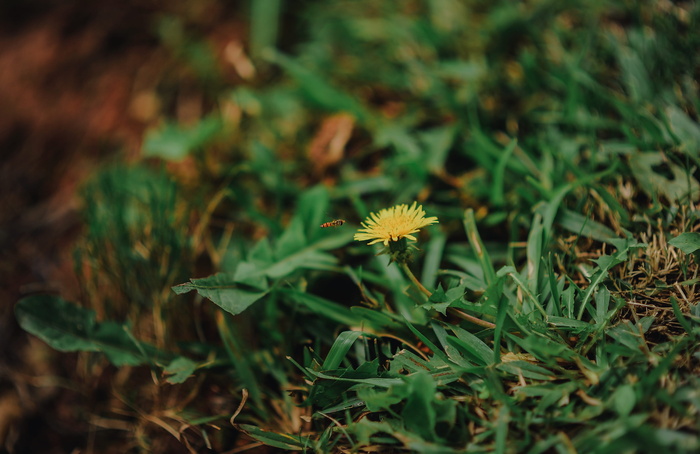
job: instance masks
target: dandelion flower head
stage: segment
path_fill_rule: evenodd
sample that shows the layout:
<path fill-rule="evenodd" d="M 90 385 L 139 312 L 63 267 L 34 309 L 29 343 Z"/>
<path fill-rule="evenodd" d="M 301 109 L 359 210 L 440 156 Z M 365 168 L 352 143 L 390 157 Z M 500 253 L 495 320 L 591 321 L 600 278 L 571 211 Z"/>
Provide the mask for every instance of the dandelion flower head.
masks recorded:
<path fill-rule="evenodd" d="M 359 241 L 369 241 L 368 245 L 382 242 L 385 246 L 389 246 L 390 241 L 394 242 L 405 238 L 416 242 L 416 238 L 412 235 L 419 232 L 420 228 L 439 222 L 437 217 L 425 217 L 425 212 L 421 206 L 414 202 L 410 207 L 405 204 L 397 205 L 387 209 L 383 209 L 376 213 L 371 213 L 369 217 L 361 224 L 363 228 L 358 230 L 354 236 L 354 240 Z"/>

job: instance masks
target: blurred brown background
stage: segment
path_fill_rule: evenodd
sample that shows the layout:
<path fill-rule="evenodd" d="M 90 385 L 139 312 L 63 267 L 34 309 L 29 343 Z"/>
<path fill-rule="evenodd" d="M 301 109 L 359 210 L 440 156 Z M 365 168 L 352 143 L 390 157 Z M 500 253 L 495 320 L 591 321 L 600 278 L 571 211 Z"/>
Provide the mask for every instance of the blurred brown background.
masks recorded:
<path fill-rule="evenodd" d="M 132 159 L 138 156 L 144 130 L 157 124 L 162 115 L 174 116 L 180 120 L 197 116 L 206 102 L 193 73 L 181 65 L 158 37 L 158 26 L 164 17 L 184 18 L 185 25 L 220 54 L 227 45 L 238 40 L 243 31 L 235 19 L 239 15 L 237 2 L 133 1 L 116 2 L 2 1 L 0 7 L 0 452 L 70 452 L 71 446 L 82 445 L 99 452 L 125 452 L 116 440 L 108 446 L 85 439 L 86 430 L 67 412 L 82 395 L 68 384 L 49 382 L 71 367 L 71 355 L 60 357 L 40 341 L 25 334 L 17 325 L 12 308 L 20 297 L 39 292 L 60 293 L 66 300 L 77 297 L 78 287 L 73 269 L 72 254 L 79 228 L 79 191 L 82 183 L 98 165 L 117 159 Z M 232 83 L 223 69 L 218 83 Z M 38 383 L 36 377 L 50 377 Z"/>

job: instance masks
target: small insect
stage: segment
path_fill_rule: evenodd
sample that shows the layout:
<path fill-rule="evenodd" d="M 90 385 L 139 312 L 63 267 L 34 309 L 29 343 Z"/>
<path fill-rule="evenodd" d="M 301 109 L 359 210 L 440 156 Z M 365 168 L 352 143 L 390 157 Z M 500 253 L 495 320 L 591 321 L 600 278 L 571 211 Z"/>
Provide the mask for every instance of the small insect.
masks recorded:
<path fill-rule="evenodd" d="M 338 219 L 324 223 L 320 225 L 321 228 L 334 227 L 338 227 L 343 225 L 346 221 L 343 219 Z"/>

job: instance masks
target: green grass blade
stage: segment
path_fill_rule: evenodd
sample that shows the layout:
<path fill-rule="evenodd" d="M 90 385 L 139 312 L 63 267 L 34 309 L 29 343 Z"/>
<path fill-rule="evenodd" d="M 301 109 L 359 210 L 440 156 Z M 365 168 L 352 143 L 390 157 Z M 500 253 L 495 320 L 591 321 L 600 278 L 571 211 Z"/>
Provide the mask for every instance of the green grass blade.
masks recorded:
<path fill-rule="evenodd" d="M 473 209 L 469 209 L 465 211 L 463 222 L 464 226 L 469 242 L 475 253 L 481 265 L 487 285 L 493 284 L 496 280 L 496 273 L 487 251 L 481 239 L 477 229 Z"/>
<path fill-rule="evenodd" d="M 353 344 L 363 333 L 359 331 L 344 331 L 338 336 L 332 346 L 322 366 L 324 370 L 330 370 L 337 369 Z"/>

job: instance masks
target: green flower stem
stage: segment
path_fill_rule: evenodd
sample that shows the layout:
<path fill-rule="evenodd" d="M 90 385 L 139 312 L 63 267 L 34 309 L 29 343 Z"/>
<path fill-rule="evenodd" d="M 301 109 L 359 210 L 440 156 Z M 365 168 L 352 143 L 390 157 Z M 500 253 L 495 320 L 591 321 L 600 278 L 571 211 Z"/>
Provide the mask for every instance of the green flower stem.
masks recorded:
<path fill-rule="evenodd" d="M 415 286 L 423 293 L 429 297 L 433 294 L 423 286 L 418 280 L 412 272 L 406 263 L 407 262 L 400 262 L 400 267 L 406 274 Z"/>
<path fill-rule="evenodd" d="M 496 325 L 490 322 L 477 318 L 455 308 L 448 308 L 450 313 L 462 319 L 470 322 L 482 327 L 490 329 L 495 329 Z M 406 274 L 415 286 L 423 293 L 430 298 L 433 294 L 423 286 L 418 280 L 405 262 L 400 262 L 400 267 Z"/>

